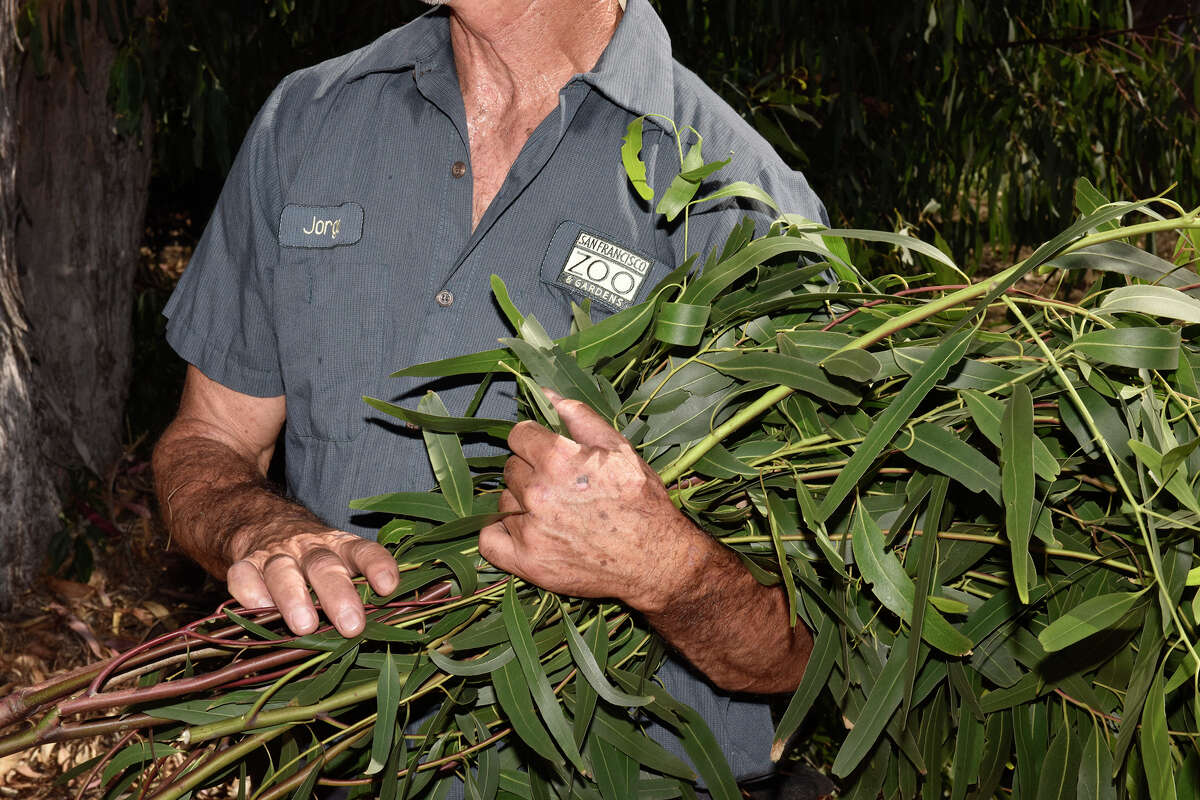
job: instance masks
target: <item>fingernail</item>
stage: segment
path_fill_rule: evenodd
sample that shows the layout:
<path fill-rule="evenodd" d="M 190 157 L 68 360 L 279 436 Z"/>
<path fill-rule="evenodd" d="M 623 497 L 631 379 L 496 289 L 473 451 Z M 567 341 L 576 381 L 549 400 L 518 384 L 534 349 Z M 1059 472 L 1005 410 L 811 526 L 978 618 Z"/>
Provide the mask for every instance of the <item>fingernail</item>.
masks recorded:
<path fill-rule="evenodd" d="M 337 626 L 339 630 L 348 633 L 353 632 L 357 633 L 361 626 L 358 617 L 352 613 L 348 612 L 340 615 L 337 619 Z"/>
<path fill-rule="evenodd" d="M 297 632 L 306 632 L 310 631 L 316 627 L 316 617 L 310 613 L 306 611 L 297 613 L 294 617 L 293 620 Z"/>

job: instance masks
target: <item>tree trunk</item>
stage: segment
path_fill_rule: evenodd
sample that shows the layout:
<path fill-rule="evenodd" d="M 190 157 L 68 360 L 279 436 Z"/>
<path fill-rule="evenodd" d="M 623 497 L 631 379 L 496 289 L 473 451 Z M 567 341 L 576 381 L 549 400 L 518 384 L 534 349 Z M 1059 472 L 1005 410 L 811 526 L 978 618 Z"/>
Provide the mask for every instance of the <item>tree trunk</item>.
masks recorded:
<path fill-rule="evenodd" d="M 36 423 L 28 331 L 22 301 L 13 236 L 16 223 L 16 199 L 14 192 L 17 155 L 16 85 L 18 57 L 15 27 L 18 0 L 0 0 L 0 608 L 6 608 L 17 590 L 32 577 L 40 563 L 45 543 L 55 524 L 57 509 Z"/>
<path fill-rule="evenodd" d="M 87 20 L 76 9 L 81 75 L 69 54 L 49 62 L 48 75 L 38 77 L 29 59 L 20 73 L 18 103 L 20 126 L 17 187 L 21 214 L 16 233 L 17 256 L 31 333 L 38 398 L 50 458 L 59 470 L 82 465 L 104 477 L 123 451 L 124 413 L 132 362 L 131 306 L 133 280 L 143 233 L 151 165 L 148 114 L 140 137 L 118 137 L 107 98 L 109 72 L 118 51 L 94 12 Z M 79 0 L 53 0 L 42 3 L 43 18 L 58 18 L 66 4 Z"/>

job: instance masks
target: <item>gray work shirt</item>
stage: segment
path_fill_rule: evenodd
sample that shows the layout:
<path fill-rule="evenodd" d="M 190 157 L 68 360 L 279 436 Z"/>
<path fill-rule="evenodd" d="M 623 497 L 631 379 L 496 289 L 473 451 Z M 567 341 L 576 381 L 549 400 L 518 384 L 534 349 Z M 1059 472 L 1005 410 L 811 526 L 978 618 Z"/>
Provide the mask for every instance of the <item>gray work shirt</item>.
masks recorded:
<path fill-rule="evenodd" d="M 477 228 L 471 229 L 473 189 L 465 114 L 444 10 L 435 10 L 359 50 L 287 76 L 261 109 L 241 147 L 211 220 L 166 310 L 168 341 L 183 358 L 225 387 L 254 396 L 287 396 L 285 446 L 287 491 L 333 527 L 374 536 L 347 508 L 351 499 L 393 491 L 430 489 L 434 482 L 420 435 L 375 412 L 360 400 L 364 394 L 410 405 L 428 388 L 436 389 L 452 413 L 463 413 L 476 386 L 387 377 L 408 365 L 496 347 L 498 338 L 511 335 L 490 294 L 489 275 L 502 277 L 517 308 L 538 320 L 554 338 L 569 332 L 572 302 L 591 298 L 596 318 L 642 300 L 659 279 L 690 253 L 707 254 L 748 213 L 763 231 L 772 214 L 765 208 L 728 202 L 703 205 L 690 216 L 686 247 L 681 219 L 669 224 L 631 190 L 618 153 L 629 121 L 649 114 L 642 149 L 651 184 L 660 195 L 681 167 L 673 125 L 702 134 L 706 160 L 734 159 L 711 179 L 713 187 L 743 179 L 765 188 L 785 210 L 823 221 L 826 213 L 802 175 L 787 168 L 769 146 L 696 76 L 671 59 L 669 36 L 647 0 L 629 0 L 625 15 L 595 69 L 567 81 L 555 110 L 532 132 Z M 746 776 L 767 772 L 772 725 L 765 704 L 730 699 L 672 662 L 660 674 L 670 690 L 706 716 L 736 771 Z M 480 414 L 512 417 L 515 407 L 510 383 L 491 390 Z"/>

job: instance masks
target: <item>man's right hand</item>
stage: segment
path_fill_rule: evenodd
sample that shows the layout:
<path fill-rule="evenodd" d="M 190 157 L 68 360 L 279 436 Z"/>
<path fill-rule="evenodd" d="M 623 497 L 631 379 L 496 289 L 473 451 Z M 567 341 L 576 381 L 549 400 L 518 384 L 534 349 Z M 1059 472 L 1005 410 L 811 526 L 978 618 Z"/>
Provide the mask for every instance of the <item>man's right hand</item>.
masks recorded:
<path fill-rule="evenodd" d="M 277 606 L 290 630 L 299 635 L 310 633 L 318 627 L 317 612 L 310 598 L 309 586 L 316 594 L 324 614 L 344 637 L 350 638 L 359 635 L 365 626 L 364 609 L 351 579 L 356 574 L 364 575 L 377 595 L 386 595 L 396 588 L 399 578 L 395 560 L 383 546 L 354 534 L 333 530 L 260 536 L 253 549 L 231 565 L 226 574 L 229 592 L 243 606 L 249 608 Z"/>
<path fill-rule="evenodd" d="M 383 546 L 349 533 L 333 530 L 306 509 L 273 491 L 265 476 L 287 411 L 284 397 L 254 397 L 226 388 L 190 365 L 178 413 L 156 446 L 153 460 L 158 498 L 173 541 L 215 577 L 227 579 L 231 595 L 245 607 L 277 607 L 291 631 L 301 635 L 315 631 L 319 620 L 308 590 L 314 589 L 323 612 L 343 636 L 356 636 L 365 627 L 365 614 L 351 578 L 362 574 L 378 594 L 389 594 L 400 582 L 395 560 Z"/>

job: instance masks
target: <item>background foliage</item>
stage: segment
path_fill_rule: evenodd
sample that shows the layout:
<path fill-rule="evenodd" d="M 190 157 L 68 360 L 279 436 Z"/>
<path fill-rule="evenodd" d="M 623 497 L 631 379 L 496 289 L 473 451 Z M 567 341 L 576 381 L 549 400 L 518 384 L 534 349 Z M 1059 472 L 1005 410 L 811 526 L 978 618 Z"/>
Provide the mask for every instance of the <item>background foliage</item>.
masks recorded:
<path fill-rule="evenodd" d="M 959 260 L 974 263 L 986 242 L 1007 246 L 1040 242 L 1061 228 L 1075 178 L 1088 177 L 1103 193 L 1140 197 L 1194 182 L 1200 169 L 1200 3 L 1067 0 L 1057 3 L 931 0 L 918 4 L 755 2 L 728 0 L 653 0 L 673 38 L 674 54 L 745 115 L 793 166 L 804 171 L 837 219 L 871 227 L 898 225 L 900 220 L 933 222 Z M 111 98 L 122 128 L 133 132 L 143 112 L 154 117 L 157 174 L 164 190 L 187 190 L 199 211 L 209 208 L 242 134 L 263 100 L 283 74 L 347 51 L 424 11 L 424 4 L 363 0 L 348 14 L 344 2 L 282 0 L 161 0 L 152 15 L 137 17 L 133 0 L 86 0 L 67 4 L 49 30 L 26 24 L 35 57 L 42 47 L 70 56 L 78 14 L 98 13 L 125 47 L 112 73 Z M 35 18 L 39 1 L 26 5 L 27 21 Z"/>
<path fill-rule="evenodd" d="M 679 57 L 723 93 L 794 165 L 804 170 L 836 217 L 866 226 L 886 225 L 889 219 L 917 220 L 930 203 L 941 207 L 936 219 L 960 260 L 981 243 L 1030 244 L 1044 240 L 1062 227 L 1076 177 L 1087 177 L 1109 195 L 1147 196 L 1175 184 L 1193 185 L 1200 167 L 1200 38 L 1195 3 L 1057 2 L 932 1 L 915 4 L 766 2 L 749 4 L 723 0 L 659 0 Z"/>

